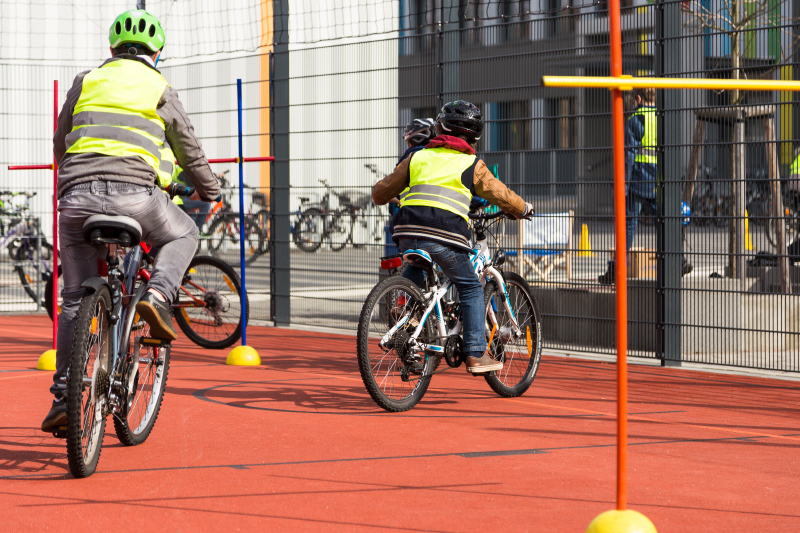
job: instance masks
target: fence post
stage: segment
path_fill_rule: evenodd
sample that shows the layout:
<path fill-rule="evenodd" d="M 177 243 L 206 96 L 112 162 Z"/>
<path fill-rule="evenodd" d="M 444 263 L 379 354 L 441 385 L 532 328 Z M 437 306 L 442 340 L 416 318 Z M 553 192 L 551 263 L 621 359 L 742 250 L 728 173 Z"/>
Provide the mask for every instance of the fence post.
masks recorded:
<path fill-rule="evenodd" d="M 291 237 L 290 222 L 290 161 L 289 54 L 285 28 L 286 20 L 281 17 L 275 17 L 275 36 L 281 36 L 281 41 L 274 46 L 274 52 L 270 52 L 270 86 L 271 152 L 275 157 L 270 185 L 270 212 L 272 235 L 270 242 L 270 296 L 271 318 L 276 326 L 285 326 L 290 324 L 291 308 L 291 270 L 290 241 Z M 285 8 L 286 0 L 281 0 L 281 4 Z M 288 9 L 284 9 L 280 13 L 287 13 Z"/>
<path fill-rule="evenodd" d="M 657 102 L 659 157 L 657 168 L 658 176 L 657 201 L 658 205 L 657 230 L 657 339 L 657 354 L 663 366 L 681 366 L 682 326 L 682 228 L 680 222 L 682 191 L 681 173 L 685 166 L 682 162 L 684 98 L 681 91 L 671 91 L 661 90 Z M 681 4 L 660 1 L 657 5 L 657 61 L 655 67 L 657 76 L 671 76 L 686 71 L 682 67 L 682 54 L 686 45 L 676 37 L 681 36 Z"/>

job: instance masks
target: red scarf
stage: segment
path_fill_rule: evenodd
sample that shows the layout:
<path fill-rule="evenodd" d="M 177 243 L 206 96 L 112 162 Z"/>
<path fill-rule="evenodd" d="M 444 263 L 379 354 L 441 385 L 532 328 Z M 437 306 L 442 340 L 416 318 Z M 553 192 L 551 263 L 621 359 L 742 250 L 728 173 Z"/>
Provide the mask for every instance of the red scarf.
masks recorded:
<path fill-rule="evenodd" d="M 466 154 L 475 155 L 475 150 L 464 140 L 457 137 L 446 135 L 439 135 L 429 142 L 426 146 L 426 148 L 434 148 L 443 147 L 455 150 Z"/>

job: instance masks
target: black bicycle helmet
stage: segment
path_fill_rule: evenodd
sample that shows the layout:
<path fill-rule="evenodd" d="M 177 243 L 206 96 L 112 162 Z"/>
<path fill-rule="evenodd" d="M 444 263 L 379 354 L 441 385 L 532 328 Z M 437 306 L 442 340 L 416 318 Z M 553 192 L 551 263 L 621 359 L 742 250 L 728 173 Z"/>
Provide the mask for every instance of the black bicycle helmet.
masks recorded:
<path fill-rule="evenodd" d="M 429 118 L 423 119 L 413 119 L 405 128 L 403 139 L 415 146 L 426 145 L 435 135 L 434 120 Z"/>
<path fill-rule="evenodd" d="M 481 111 L 477 106 L 468 102 L 462 100 L 458 100 L 444 105 L 438 115 L 436 121 L 441 127 L 444 133 L 458 136 L 461 135 L 465 136 L 469 142 L 474 142 L 480 139 L 484 128 L 484 124 Z"/>

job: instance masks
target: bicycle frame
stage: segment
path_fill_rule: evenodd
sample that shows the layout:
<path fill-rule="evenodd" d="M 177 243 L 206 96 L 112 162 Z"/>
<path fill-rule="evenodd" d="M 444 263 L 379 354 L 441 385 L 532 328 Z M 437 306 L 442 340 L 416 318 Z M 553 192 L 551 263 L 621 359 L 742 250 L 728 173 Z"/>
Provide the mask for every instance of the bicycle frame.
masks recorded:
<path fill-rule="evenodd" d="M 424 293 L 424 298 L 430 300 L 413 333 L 410 337 L 410 344 L 415 351 L 426 351 L 440 354 L 444 352 L 444 346 L 440 345 L 421 343 L 417 341 L 428 318 L 433 312 L 437 324 L 438 336 L 441 342 L 448 337 L 459 333 L 461 328 L 460 320 L 448 332 L 441 307 L 441 299 L 454 284 L 448 280 L 440 286 L 436 281 L 429 292 Z M 523 335 L 512 309 L 501 273 L 492 264 L 492 259 L 489 253 L 487 238 L 478 241 L 470 256 L 470 260 L 482 286 L 485 286 L 487 277 L 491 276 L 498 282 L 503 301 L 503 306 L 511 318 L 515 337 L 519 338 Z M 399 329 L 412 319 L 411 310 L 407 310 L 397 323 L 383 336 L 379 344 L 383 348 Z M 496 304 L 492 301 L 492 307 L 489 312 L 491 321 L 496 325 L 497 321 L 495 317 Z"/>

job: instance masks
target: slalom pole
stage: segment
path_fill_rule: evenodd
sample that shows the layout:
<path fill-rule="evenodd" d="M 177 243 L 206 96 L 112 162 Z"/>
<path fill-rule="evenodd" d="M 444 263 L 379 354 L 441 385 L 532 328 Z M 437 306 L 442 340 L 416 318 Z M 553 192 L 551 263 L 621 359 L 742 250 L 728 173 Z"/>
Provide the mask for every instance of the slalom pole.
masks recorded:
<path fill-rule="evenodd" d="M 238 128 L 238 156 L 235 160 L 239 169 L 239 197 L 240 249 L 241 295 L 241 345 L 234 348 L 227 356 L 226 364 L 241 366 L 256 366 L 261 364 L 260 356 L 255 349 L 247 345 L 246 333 L 247 319 L 246 265 L 245 260 L 245 238 L 246 234 L 244 208 L 244 191 L 243 166 L 246 161 L 243 156 L 243 132 L 242 105 L 242 79 L 237 79 L 237 88 Z"/>
<path fill-rule="evenodd" d="M 614 188 L 615 232 L 616 248 L 615 254 L 616 268 L 616 308 L 617 382 L 617 419 L 618 424 L 617 447 L 617 511 L 624 511 L 627 507 L 627 332 L 627 271 L 625 186 L 623 110 L 622 90 L 618 87 L 612 90 L 612 117 Z M 611 76 L 618 77 L 622 75 L 621 23 L 620 0 L 609 0 L 609 24 Z"/>
<path fill-rule="evenodd" d="M 239 178 L 239 206 L 240 236 L 240 259 L 241 281 L 242 294 L 241 303 L 242 329 L 242 346 L 247 346 L 246 337 L 247 314 L 246 295 L 245 240 L 244 206 L 243 155 L 243 137 L 242 132 L 243 128 L 242 109 L 242 88 L 241 79 L 237 79 L 238 128 L 238 156 Z"/>
<path fill-rule="evenodd" d="M 52 303 L 53 321 L 53 350 L 57 350 L 58 316 L 59 312 L 58 299 L 58 216 L 57 208 L 58 206 L 58 167 L 54 153 L 52 166 L 53 172 L 53 269 L 52 273 L 53 285 Z M 58 81 L 54 79 L 54 133 L 57 129 L 58 113 Z"/>

